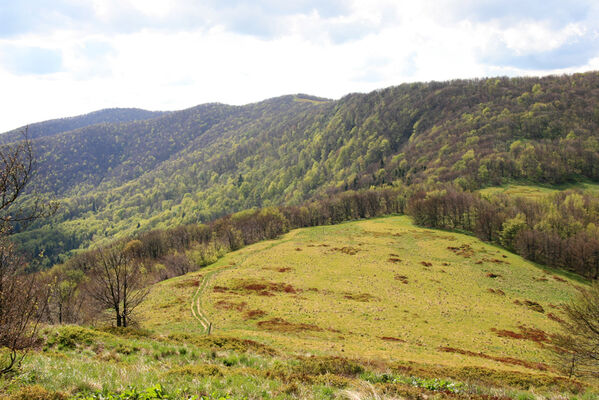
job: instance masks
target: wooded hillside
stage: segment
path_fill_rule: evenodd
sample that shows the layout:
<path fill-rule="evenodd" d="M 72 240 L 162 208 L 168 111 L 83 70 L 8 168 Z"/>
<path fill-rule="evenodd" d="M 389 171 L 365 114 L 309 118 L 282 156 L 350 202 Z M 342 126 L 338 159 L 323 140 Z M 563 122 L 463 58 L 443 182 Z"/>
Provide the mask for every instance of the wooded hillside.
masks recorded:
<path fill-rule="evenodd" d="M 501 78 L 406 84 L 365 94 L 351 94 L 335 102 L 303 95 L 281 97 L 242 107 L 208 104 L 143 121 L 96 125 L 33 140 L 40 159 L 38 174 L 31 189 L 51 194 L 62 201 L 63 206 L 50 225 L 32 226 L 17 236 L 32 255 L 43 251 L 55 262 L 64 251 L 89 245 L 91 240 L 124 236 L 140 231 L 211 220 L 219 216 L 251 207 L 299 203 L 307 199 L 345 190 L 387 185 L 440 182 L 450 182 L 467 190 L 518 180 L 536 183 L 556 184 L 599 179 L 599 73 L 593 72 L 568 76 L 537 78 Z"/>

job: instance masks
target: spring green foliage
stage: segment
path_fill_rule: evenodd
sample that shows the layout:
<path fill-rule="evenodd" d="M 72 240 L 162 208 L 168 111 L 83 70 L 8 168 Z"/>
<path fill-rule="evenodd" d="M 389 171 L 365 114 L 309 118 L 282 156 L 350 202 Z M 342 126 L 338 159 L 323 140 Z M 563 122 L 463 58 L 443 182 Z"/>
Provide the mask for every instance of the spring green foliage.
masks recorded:
<path fill-rule="evenodd" d="M 92 239 L 97 242 L 152 229 L 208 221 L 225 214 L 250 208 L 284 204 L 298 204 L 305 200 L 338 191 L 399 183 L 451 182 L 468 189 L 501 184 L 514 180 L 553 184 L 599 179 L 599 142 L 596 137 L 599 121 L 595 99 L 599 98 L 599 73 L 540 78 L 509 78 L 405 84 L 366 94 L 352 94 L 334 102 L 305 96 L 286 96 L 240 107 L 209 104 L 143 121 L 96 125 L 37 139 L 35 143 L 40 160 L 38 177 L 32 190 L 54 194 L 63 204 L 62 211 L 53 218 L 52 225 L 32 225 L 16 236 L 30 254 L 45 253 L 48 264 L 60 261 L 69 250 L 88 246 Z"/>

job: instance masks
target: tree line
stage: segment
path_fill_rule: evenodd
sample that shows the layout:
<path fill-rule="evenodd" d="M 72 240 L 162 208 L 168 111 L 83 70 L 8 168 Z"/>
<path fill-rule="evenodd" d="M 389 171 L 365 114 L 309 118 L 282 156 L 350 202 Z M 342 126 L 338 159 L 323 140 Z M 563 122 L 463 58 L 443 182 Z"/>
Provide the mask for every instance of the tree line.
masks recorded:
<path fill-rule="evenodd" d="M 484 196 L 477 192 L 465 191 L 450 185 L 433 190 L 418 190 L 410 198 L 406 207 L 417 225 L 435 228 L 463 230 L 474 234 L 481 239 L 498 244 L 532 261 L 551 266 L 566 269 L 591 279 L 599 279 L 599 199 L 595 196 L 574 190 L 561 191 L 538 199 L 509 196 L 504 194 Z"/>

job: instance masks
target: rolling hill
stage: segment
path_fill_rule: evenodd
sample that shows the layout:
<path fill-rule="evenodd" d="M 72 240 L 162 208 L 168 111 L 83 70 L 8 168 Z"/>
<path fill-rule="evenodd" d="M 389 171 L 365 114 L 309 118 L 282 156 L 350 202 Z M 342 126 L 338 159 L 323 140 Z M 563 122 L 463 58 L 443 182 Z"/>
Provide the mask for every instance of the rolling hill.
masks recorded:
<path fill-rule="evenodd" d="M 593 398 L 597 392 L 596 382 L 564 378 L 555 371 L 549 349 L 562 314 L 561 307 L 584 283 L 581 279 L 535 265 L 513 254 L 467 235 L 417 227 L 405 215 L 295 230 L 275 240 L 260 242 L 229 254 L 207 268 L 153 285 L 138 314 L 139 327 L 126 329 L 49 326 L 42 331 L 44 351 L 31 352 L 18 376 L 17 383 L 28 377 L 38 393 L 87 393 L 90 399 L 105 398 L 112 393 L 144 393 L 151 398 L 185 398 L 200 395 L 207 399 L 228 398 L 315 398 L 466 398 L 470 399 L 531 398 Z M 212 325 L 211 335 L 207 335 L 197 315 L 202 313 Z M 21 382 L 10 390 L 26 392 Z"/>

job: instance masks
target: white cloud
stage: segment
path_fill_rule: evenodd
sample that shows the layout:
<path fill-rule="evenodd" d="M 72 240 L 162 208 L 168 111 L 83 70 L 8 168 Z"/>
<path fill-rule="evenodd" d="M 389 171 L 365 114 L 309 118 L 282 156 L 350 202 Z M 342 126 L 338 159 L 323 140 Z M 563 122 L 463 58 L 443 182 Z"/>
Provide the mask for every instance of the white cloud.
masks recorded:
<path fill-rule="evenodd" d="M 489 7 L 477 9 L 479 2 L 450 0 L 437 1 L 355 0 L 324 7 L 314 0 L 283 4 L 266 0 L 255 2 L 216 1 L 199 3 L 191 0 L 168 1 L 150 0 L 94 0 L 89 24 L 73 22 L 52 25 L 50 30 L 25 32 L 0 39 L 0 51 L 7 46 L 60 51 L 61 65 L 46 75 L 18 75 L 0 60 L 0 84 L 8 95 L 0 99 L 3 117 L 0 121 L 0 131 L 44 119 L 72 115 L 107 107 L 127 106 L 154 109 L 179 109 L 210 101 L 242 104 L 284 94 L 300 92 L 335 98 L 350 92 L 367 91 L 408 81 L 571 72 L 599 67 L 599 52 L 596 23 L 590 16 L 572 17 L 559 23 L 546 12 L 540 20 L 533 15 L 514 15 L 512 10 L 494 19 Z"/>

